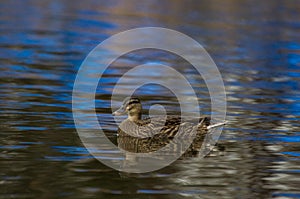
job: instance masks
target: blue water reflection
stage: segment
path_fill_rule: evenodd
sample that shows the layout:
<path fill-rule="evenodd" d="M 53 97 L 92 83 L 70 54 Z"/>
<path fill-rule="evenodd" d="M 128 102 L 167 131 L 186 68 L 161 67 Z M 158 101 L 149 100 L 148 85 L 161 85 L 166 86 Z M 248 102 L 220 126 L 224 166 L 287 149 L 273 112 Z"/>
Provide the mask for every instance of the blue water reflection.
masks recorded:
<path fill-rule="evenodd" d="M 300 198 L 299 180 L 300 132 L 300 4 L 296 1 L 281 1 L 277 0 L 260 2 L 235 0 L 214 2 L 210 1 L 141 1 L 107 1 L 89 0 L 85 1 L 49 0 L 40 1 L 26 0 L 22 1 L 0 1 L 0 124 L 1 128 L 0 155 L 1 160 L 0 169 L 1 198 L 153 198 Z M 220 69 L 226 87 L 228 108 L 227 118 L 229 122 L 223 133 L 219 142 L 226 150 L 222 152 L 214 151 L 206 159 L 189 158 L 181 159 L 164 169 L 151 173 L 136 175 L 118 173 L 95 160 L 82 145 L 74 126 L 71 103 L 73 84 L 80 65 L 88 53 L 100 42 L 114 34 L 128 29 L 143 26 L 161 26 L 181 31 L 200 42 L 210 54 Z M 210 99 L 204 81 L 186 61 L 174 54 L 152 50 L 129 53 L 119 58 L 106 70 L 98 85 L 96 96 L 96 105 L 99 122 L 110 140 L 116 142 L 116 124 L 111 115 L 110 96 L 116 82 L 127 71 L 137 65 L 148 63 L 170 65 L 187 77 L 197 93 L 202 113 L 210 114 Z M 175 114 L 179 112 L 178 103 L 174 95 L 165 88 L 155 85 L 147 85 L 137 90 L 136 94 L 142 98 L 146 115 L 150 106 L 157 103 L 164 105 L 169 113 Z M 138 77 L 154 79 L 164 77 L 159 74 L 142 74 Z M 125 91 L 134 85 L 124 85 Z M 114 154 L 113 150 L 106 153 Z"/>

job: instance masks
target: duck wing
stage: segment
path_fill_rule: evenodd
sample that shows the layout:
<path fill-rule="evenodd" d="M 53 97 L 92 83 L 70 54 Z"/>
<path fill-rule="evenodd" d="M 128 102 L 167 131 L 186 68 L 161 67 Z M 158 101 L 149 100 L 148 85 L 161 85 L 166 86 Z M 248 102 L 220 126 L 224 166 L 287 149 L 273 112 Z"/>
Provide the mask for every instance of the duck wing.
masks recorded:
<path fill-rule="evenodd" d="M 207 117 L 199 118 L 183 118 L 176 116 L 167 116 L 167 119 L 158 117 L 156 118 L 151 118 L 151 122 L 150 125 L 153 129 L 154 130 L 152 132 L 156 135 L 160 137 L 165 137 L 172 138 L 178 133 L 179 129 L 181 129 L 182 135 L 178 135 L 181 137 L 182 136 L 183 138 L 193 136 L 190 134 L 194 131 L 192 130 L 197 130 L 198 134 L 206 134 L 207 132 L 207 128 L 205 128 L 209 125 L 210 121 L 211 120 Z"/>
<path fill-rule="evenodd" d="M 134 122 L 127 119 L 122 122 L 119 127 L 118 131 L 118 135 L 123 136 L 130 136 L 140 138 L 149 138 L 154 136 L 157 138 L 173 138 L 177 133 L 181 129 L 185 136 L 189 137 L 190 134 L 194 129 L 199 131 L 205 130 L 205 128 L 209 123 L 209 118 L 202 118 L 198 119 L 192 118 L 186 118 L 181 122 L 182 118 L 177 116 L 171 116 L 163 117 L 157 116 L 159 117 L 146 118 L 142 120 L 136 121 Z"/>

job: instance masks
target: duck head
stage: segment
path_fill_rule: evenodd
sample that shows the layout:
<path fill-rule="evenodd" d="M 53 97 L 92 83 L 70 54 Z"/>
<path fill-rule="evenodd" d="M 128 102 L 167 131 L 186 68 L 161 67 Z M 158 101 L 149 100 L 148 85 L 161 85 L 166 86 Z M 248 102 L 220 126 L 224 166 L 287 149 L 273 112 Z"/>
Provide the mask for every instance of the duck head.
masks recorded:
<path fill-rule="evenodd" d="M 142 113 L 142 107 L 141 103 L 139 99 L 135 97 L 127 97 L 123 102 L 122 106 L 112 114 L 115 116 L 123 115 L 127 113 L 128 115 L 128 119 L 132 121 L 136 121 L 141 119 Z"/>

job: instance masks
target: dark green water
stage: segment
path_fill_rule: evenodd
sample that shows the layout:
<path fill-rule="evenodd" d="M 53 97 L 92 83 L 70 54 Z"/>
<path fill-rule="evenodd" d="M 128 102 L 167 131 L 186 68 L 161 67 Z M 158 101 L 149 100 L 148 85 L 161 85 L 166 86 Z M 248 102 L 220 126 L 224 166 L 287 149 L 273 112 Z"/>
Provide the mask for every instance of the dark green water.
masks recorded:
<path fill-rule="evenodd" d="M 111 1 L 25 0 L 21 1 L 0 1 L 0 160 L 0 198 L 179 198 L 300 198 L 300 17 L 300 5 L 298 1 L 242 1 L 232 0 L 223 2 L 219 1 Z M 86 151 L 77 134 L 72 117 L 72 89 L 77 71 L 87 54 L 100 42 L 112 35 L 124 30 L 145 26 L 158 26 L 178 30 L 192 37 L 204 46 L 218 66 L 223 78 L 227 95 L 227 119 L 230 123 L 224 129 L 219 142 L 226 150 L 221 152 L 213 152 L 204 159 L 193 157 L 178 160 L 166 168 L 151 173 L 141 174 L 124 174 L 109 168 L 95 159 Z M 114 84 L 123 73 L 134 66 L 155 60 L 157 63 L 174 65 L 176 69 L 189 78 L 199 97 L 204 114 L 210 111 L 210 99 L 204 82 L 183 60 L 174 55 L 162 52 L 148 50 L 129 54 L 120 58 L 107 70 L 101 80 L 97 91 L 96 102 L 99 121 L 104 127 L 110 139 L 115 140 L 117 127 L 111 115 L 110 96 Z M 171 113 L 178 113 L 177 99 L 170 93 L 160 87 L 149 85 L 137 91 L 146 109 L 153 103 L 162 103 Z M 150 74 L 139 74 L 148 78 L 156 78 Z M 131 85 L 125 85 L 123 90 L 130 89 Z"/>

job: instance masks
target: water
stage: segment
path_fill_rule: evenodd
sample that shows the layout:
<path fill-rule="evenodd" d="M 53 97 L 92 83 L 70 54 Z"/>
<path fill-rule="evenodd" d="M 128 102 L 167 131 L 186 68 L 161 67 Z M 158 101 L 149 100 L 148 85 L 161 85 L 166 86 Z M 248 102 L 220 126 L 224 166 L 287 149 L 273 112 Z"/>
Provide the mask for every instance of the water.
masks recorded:
<path fill-rule="evenodd" d="M 149 2 L 131 1 L 63 1 L 41 1 L 26 0 L 22 1 L 1 1 L 0 6 L 0 116 L 1 134 L 0 149 L 1 153 L 0 198 L 254 198 L 300 198 L 300 124 L 300 80 L 300 4 L 296 1 L 269 1 L 261 2 L 233 0 L 224 2 L 197 1 L 153 1 Z M 218 66 L 225 83 L 228 102 L 227 118 L 230 122 L 225 128 L 219 141 L 226 150 L 213 152 L 204 159 L 193 157 L 180 159 L 164 169 L 144 174 L 126 174 L 111 169 L 94 159 L 83 146 L 76 132 L 72 116 L 71 104 L 73 83 L 78 69 L 85 56 L 99 43 L 113 34 L 132 28 L 143 26 L 162 26 L 180 31 L 192 37 L 202 44 L 210 54 Z M 210 101 L 205 84 L 185 61 L 172 54 L 148 50 L 129 54 L 119 59 L 108 69 L 99 84 L 96 97 L 97 114 L 109 138 L 115 141 L 117 127 L 113 120 L 109 106 L 111 90 L 122 73 L 136 65 L 154 60 L 162 64 L 171 64 L 182 73 L 188 76 L 197 92 L 204 113 L 209 113 Z M 147 110 L 152 104 L 159 103 L 165 106 L 170 113 L 178 113 L 177 100 L 169 91 L 158 86 L 150 85 L 138 90 L 137 94 L 143 99 L 143 105 Z"/>

